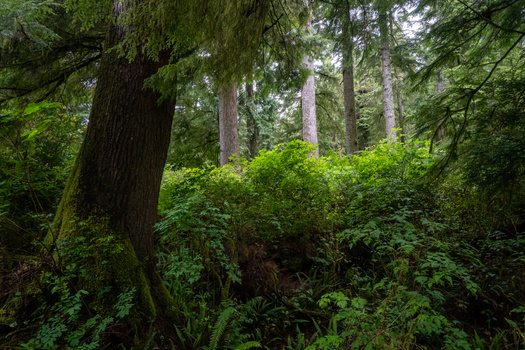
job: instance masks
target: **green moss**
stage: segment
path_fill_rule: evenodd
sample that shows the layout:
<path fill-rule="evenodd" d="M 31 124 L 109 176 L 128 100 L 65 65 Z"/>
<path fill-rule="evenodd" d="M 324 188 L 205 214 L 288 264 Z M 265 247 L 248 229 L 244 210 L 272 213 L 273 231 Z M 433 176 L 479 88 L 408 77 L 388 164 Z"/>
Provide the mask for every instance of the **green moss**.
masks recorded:
<path fill-rule="evenodd" d="M 133 307 L 125 321 L 140 338 L 150 333 L 154 323 L 166 319 L 175 320 L 176 316 L 172 309 L 173 301 L 158 275 L 148 266 L 148 262 L 139 259 L 126 229 L 114 224 L 112 213 L 105 211 L 87 199 L 91 189 L 82 188 L 84 182 L 81 176 L 87 176 L 82 169 L 83 154 L 85 150 L 81 150 L 65 188 L 63 197 L 58 209 L 53 230 L 48 233 L 46 240 L 47 246 L 56 247 L 56 255 L 64 270 L 73 271 L 77 275 L 72 282 L 78 290 L 82 289 L 88 292 L 86 302 L 94 312 L 102 314 L 111 314 L 120 294 L 134 288 Z"/>
<path fill-rule="evenodd" d="M 39 280 L 28 277 L 21 280 L 16 287 L 17 292 L 13 292 L 8 295 L 6 299 L 3 300 L 3 304 L 0 308 L 0 323 L 7 324 L 16 324 L 23 320 L 29 319 L 32 315 L 44 301 L 42 295 L 41 284 Z M 41 268 L 37 266 L 31 266 L 32 269 Z"/>
<path fill-rule="evenodd" d="M 136 329 L 139 334 L 146 331 L 144 324 L 154 322 L 156 315 L 156 310 L 148 279 L 145 274 L 143 264 L 139 261 L 128 235 L 111 227 L 109 214 L 103 212 L 89 211 L 80 205 L 82 192 L 79 188 L 80 162 L 78 158 L 67 185 L 55 219 L 55 230 L 50 231 L 46 239 L 47 244 L 56 247 L 56 253 L 64 269 L 78 273 L 76 280 L 76 288 L 86 290 L 89 294 L 89 305 L 95 312 L 104 313 L 111 313 L 119 295 L 133 288 L 135 292 L 133 301 L 134 305 L 126 321 L 131 327 Z"/>
<path fill-rule="evenodd" d="M 143 267 L 136 255 L 130 240 L 126 235 L 111 229 L 108 218 L 95 216 L 83 221 L 70 221 L 62 224 L 63 233 L 58 240 L 59 253 L 62 263 L 66 270 L 79 271 L 78 288 L 88 291 L 91 298 L 90 306 L 97 312 L 104 313 L 110 313 L 119 295 L 133 288 L 136 290 L 134 297 L 134 306 L 127 321 L 133 328 L 144 327 L 144 322 L 153 322 L 156 316 L 155 305 L 150 289 L 149 282 L 145 275 Z"/>

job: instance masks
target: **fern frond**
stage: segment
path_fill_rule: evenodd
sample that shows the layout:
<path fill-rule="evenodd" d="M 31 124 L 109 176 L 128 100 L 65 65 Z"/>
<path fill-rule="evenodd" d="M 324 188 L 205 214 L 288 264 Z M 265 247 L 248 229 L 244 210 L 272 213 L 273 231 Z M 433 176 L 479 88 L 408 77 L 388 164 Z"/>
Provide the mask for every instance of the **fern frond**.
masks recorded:
<path fill-rule="evenodd" d="M 252 348 L 260 348 L 263 346 L 257 341 L 250 341 L 248 342 L 247 342 L 237 346 L 234 350 L 244 350 Z"/>
<path fill-rule="evenodd" d="M 230 318 L 235 310 L 233 307 L 229 307 L 221 312 L 213 329 L 209 347 L 210 350 L 217 350 L 218 345 L 221 337 L 225 330 L 228 324 Z"/>

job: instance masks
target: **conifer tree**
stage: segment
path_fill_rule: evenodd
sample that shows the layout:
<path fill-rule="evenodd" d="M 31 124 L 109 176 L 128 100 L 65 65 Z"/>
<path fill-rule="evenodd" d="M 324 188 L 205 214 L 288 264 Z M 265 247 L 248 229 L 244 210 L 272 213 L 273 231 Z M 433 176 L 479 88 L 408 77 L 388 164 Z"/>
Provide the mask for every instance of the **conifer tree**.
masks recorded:
<path fill-rule="evenodd" d="M 525 38 L 525 25 L 522 19 L 525 3 L 521 1 L 509 1 L 501 0 L 486 2 L 463 0 L 452 2 L 427 0 L 421 1 L 417 10 L 428 28 L 423 35 L 424 43 L 434 54 L 434 58 L 419 71 L 418 76 L 421 83 L 429 81 L 434 85 L 436 77 L 442 74 L 450 83 L 443 93 L 438 94 L 421 107 L 418 119 L 418 130 L 431 131 L 433 140 L 439 139 L 439 133 L 445 127 L 447 140 L 446 154 L 434 169 L 438 175 L 444 172 L 452 161 L 464 165 L 462 169 L 469 183 L 476 183 L 488 194 L 505 193 L 507 203 L 511 203 L 511 197 L 522 188 L 516 180 L 523 172 L 525 141 L 523 130 L 525 124 L 520 112 L 524 101 L 518 98 L 520 86 L 523 82 L 524 61 L 515 57 L 523 57 L 523 45 Z"/>
<path fill-rule="evenodd" d="M 301 91 L 301 103 L 303 126 L 303 140 L 316 146 L 316 150 L 315 155 L 319 155 L 317 131 L 316 106 L 315 105 L 315 76 L 314 65 L 309 55 L 304 55 L 302 66 L 310 71 L 309 75 Z M 312 25 L 311 13 L 311 9 L 309 9 L 309 15 L 305 26 L 308 30 Z"/>
<path fill-rule="evenodd" d="M 383 97 L 384 113 L 386 128 L 386 135 L 392 140 L 396 137 L 395 124 L 394 99 L 392 80 L 390 47 L 389 30 L 388 31 L 391 7 L 389 7 L 387 2 L 383 1 L 378 1 L 378 24 L 380 35 L 381 46 L 380 50 L 381 54 L 382 76 L 383 82 Z"/>
<path fill-rule="evenodd" d="M 356 19 L 352 18 L 353 12 L 347 0 L 346 2 L 346 6 L 343 6 L 344 10 L 342 21 L 343 28 L 342 35 L 343 48 L 342 49 L 343 63 L 342 67 L 343 71 L 344 100 L 345 112 L 345 124 L 346 154 L 356 154 L 359 149 L 358 143 L 357 124 L 357 118 L 355 96 L 354 71 L 354 41 L 356 22 L 355 24 Z"/>
<path fill-rule="evenodd" d="M 359 30 L 363 25 L 364 21 L 363 18 L 359 18 L 358 12 L 359 4 L 353 1 L 339 0 L 326 5 L 324 9 L 327 22 L 326 24 L 325 33 L 334 43 L 334 48 L 342 59 L 342 70 L 343 98 L 345 121 L 345 148 L 347 154 L 356 154 L 359 149 L 358 143 L 357 122 L 357 111 L 355 95 L 354 70 L 355 70 L 354 51 L 357 37 L 361 34 Z"/>
<path fill-rule="evenodd" d="M 220 152 L 221 166 L 228 165 L 230 157 L 231 157 L 240 155 L 240 151 L 238 129 L 238 117 L 237 94 L 237 89 L 235 83 L 221 83 L 219 87 L 219 120 L 220 142 Z"/>
<path fill-rule="evenodd" d="M 169 52 L 159 52 L 156 60 L 150 59 L 140 46 L 131 61 L 110 49 L 122 42 L 126 33 L 126 26 L 117 23 L 120 15 L 125 15 L 126 7 L 116 6 L 112 9 L 113 15 L 105 14 L 112 23 L 108 27 L 105 43 L 97 78 L 97 84 L 87 132 L 69 179 L 56 216 L 57 230 L 50 232 L 48 240 L 55 242 L 72 242 L 81 237 L 94 244 L 84 260 L 76 256 L 66 256 L 64 263 L 83 264 L 86 277 L 79 279 L 79 287 L 90 293 L 93 302 L 92 307 L 108 310 L 114 305 L 119 294 L 134 289 L 134 306 L 128 323 L 143 336 L 149 333 L 152 324 L 166 328 L 175 319 L 170 317 L 170 297 L 155 270 L 153 243 L 153 226 L 156 220 L 159 190 L 169 142 L 175 100 L 168 98 L 159 103 L 160 94 L 149 88 L 144 89 L 144 81 L 158 72 L 159 68 L 168 63 L 170 59 Z M 104 241 L 110 241 L 112 245 L 120 248 L 108 254 L 100 244 Z M 97 297 L 99 291 L 111 286 L 111 293 Z"/>

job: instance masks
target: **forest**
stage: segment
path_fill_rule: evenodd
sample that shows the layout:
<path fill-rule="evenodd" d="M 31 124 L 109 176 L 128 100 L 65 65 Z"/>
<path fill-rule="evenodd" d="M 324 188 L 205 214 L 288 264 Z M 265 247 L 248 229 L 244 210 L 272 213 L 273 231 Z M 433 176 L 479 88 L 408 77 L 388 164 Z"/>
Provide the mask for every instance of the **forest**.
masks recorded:
<path fill-rule="evenodd" d="M 440 349 L 484 350 L 525 349 L 525 0 L 0 0 L 0 349 L 166 349 L 237 350 Z"/>

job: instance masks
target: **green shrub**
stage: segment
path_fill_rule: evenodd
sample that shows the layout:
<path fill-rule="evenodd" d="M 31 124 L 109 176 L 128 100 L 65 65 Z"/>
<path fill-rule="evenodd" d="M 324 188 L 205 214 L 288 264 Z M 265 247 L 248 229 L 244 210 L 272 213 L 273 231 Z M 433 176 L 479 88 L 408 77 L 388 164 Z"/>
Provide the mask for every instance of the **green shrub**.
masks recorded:
<path fill-rule="evenodd" d="M 487 301 L 486 293 L 491 294 L 495 285 L 502 289 L 497 298 L 515 295 L 503 277 L 486 282 L 485 276 L 495 268 L 484 265 L 483 259 L 513 255 L 517 264 L 525 255 L 524 247 L 518 236 L 502 240 L 494 235 L 478 233 L 483 218 L 470 205 L 474 203 L 468 193 L 452 181 L 445 183 L 426 183 L 423 177 L 435 161 L 425 142 L 409 141 L 405 144 L 384 142 L 358 156 L 345 157 L 332 153 L 325 157 L 311 157 L 312 146 L 298 140 L 265 152 L 248 163 L 242 160 L 238 164 L 218 169 L 167 171 L 161 195 L 161 220 L 158 225 L 160 249 L 159 256 L 165 281 L 188 317 L 196 317 L 202 309 L 218 322 L 227 303 L 237 298 L 253 276 L 242 271 L 247 259 L 256 259 L 242 254 L 249 247 L 260 252 L 261 263 L 271 261 L 275 273 L 266 275 L 276 287 L 264 295 L 246 301 L 245 308 L 271 301 L 276 314 L 264 321 L 252 314 L 242 314 L 251 322 L 239 326 L 245 334 L 235 333 L 236 343 L 256 341 L 270 349 L 275 344 L 287 344 L 286 349 L 421 348 L 474 349 L 477 341 L 472 328 L 466 325 L 480 299 Z M 508 338 L 522 334 L 519 317 L 509 314 L 510 308 L 520 305 L 508 298 L 507 317 L 487 316 L 484 327 L 492 327 L 496 322 L 507 329 L 491 342 L 504 345 Z M 199 344 L 216 344 L 210 328 L 195 325 L 187 329 L 206 329 L 207 341 L 199 339 Z M 279 283 L 291 283 L 295 288 L 281 289 Z M 495 311 L 487 307 L 484 314 L 493 315 Z M 295 248 L 295 257 L 286 252 Z M 236 301 L 236 311 L 243 308 Z"/>

